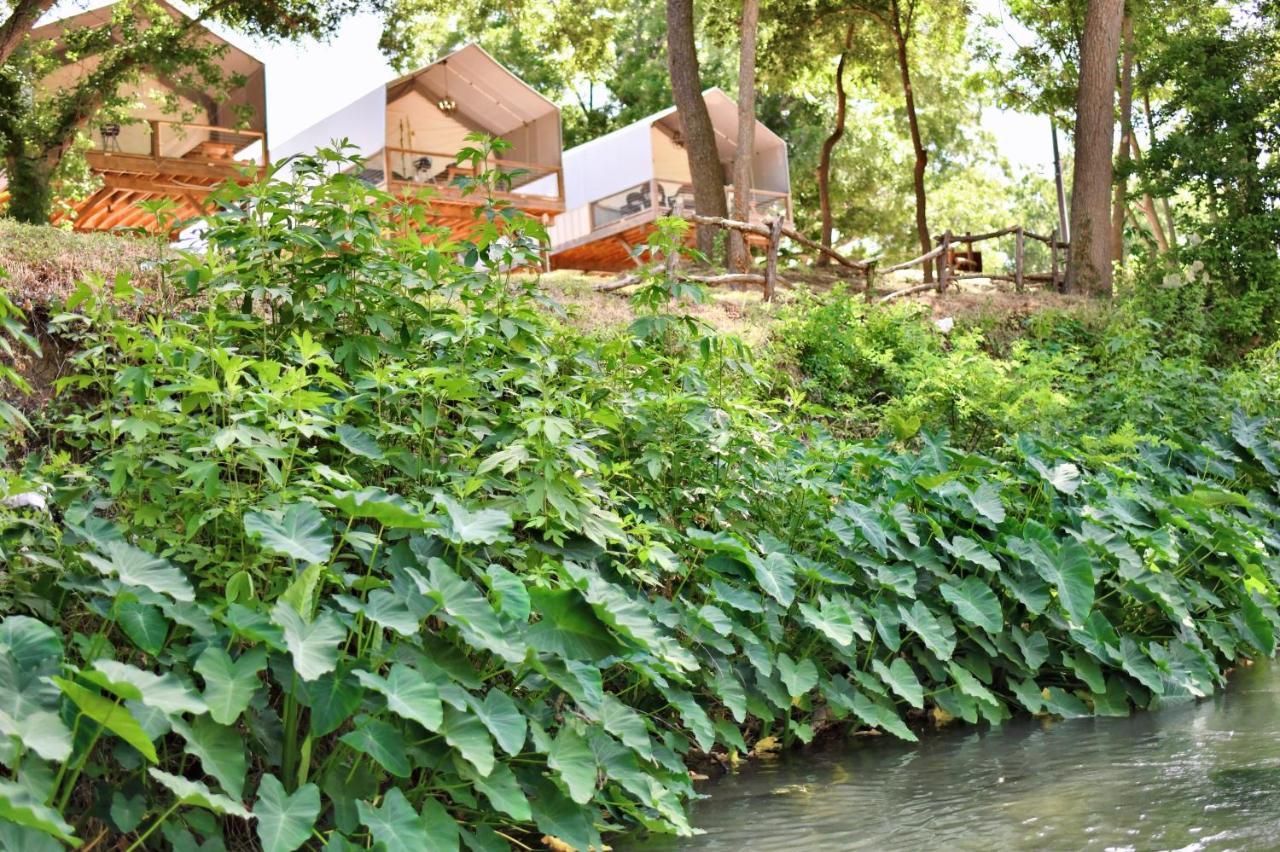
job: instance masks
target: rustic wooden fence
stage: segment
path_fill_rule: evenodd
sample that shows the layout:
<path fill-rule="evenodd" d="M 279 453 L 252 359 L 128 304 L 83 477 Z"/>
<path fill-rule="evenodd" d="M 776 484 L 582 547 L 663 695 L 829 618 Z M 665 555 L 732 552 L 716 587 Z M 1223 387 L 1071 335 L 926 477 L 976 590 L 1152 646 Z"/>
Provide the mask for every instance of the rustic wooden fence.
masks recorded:
<path fill-rule="evenodd" d="M 883 268 L 877 268 L 877 260 L 856 260 L 808 238 L 786 225 L 781 217 L 755 223 L 683 212 L 682 201 L 678 200 L 670 212 L 692 222 L 765 238 L 766 254 L 764 273 L 747 272 L 706 275 L 683 273 L 678 270 L 679 255 L 673 252 L 665 261 L 667 275 L 682 280 L 712 285 L 736 283 L 762 285 L 764 301 L 772 301 L 779 283 L 777 265 L 780 240 L 785 236 L 811 252 L 829 257 L 861 278 L 866 299 L 872 299 L 877 278 L 918 266 L 924 269 L 936 267 L 935 279 L 881 295 L 876 301 L 882 302 L 933 289 L 943 294 L 954 282 L 971 279 L 1013 282 L 1016 292 L 1023 292 L 1028 282 L 1041 283 L 1060 291 L 1062 283 L 1060 253 L 1067 251 L 1068 243 L 1060 241 L 1056 229 L 1048 236 L 1038 234 L 1018 225 L 986 233 L 956 235 L 949 231 L 936 238 L 937 246 L 921 256 Z M 1011 235 L 1015 236 L 1013 274 L 974 270 L 975 258 L 980 258 L 974 247 L 980 243 Z M 1026 240 L 1040 241 L 1049 247 L 1051 262 L 1049 272 L 1027 272 L 1025 260 Z M 599 286 L 597 290 L 606 292 L 620 289 L 639 282 L 639 276 L 632 274 Z"/>

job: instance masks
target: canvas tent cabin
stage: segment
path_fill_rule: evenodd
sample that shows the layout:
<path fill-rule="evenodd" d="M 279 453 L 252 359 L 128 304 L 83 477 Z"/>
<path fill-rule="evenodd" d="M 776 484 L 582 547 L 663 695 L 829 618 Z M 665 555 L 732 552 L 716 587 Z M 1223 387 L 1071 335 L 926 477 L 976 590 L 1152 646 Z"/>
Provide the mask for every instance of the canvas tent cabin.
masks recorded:
<path fill-rule="evenodd" d="M 211 187 L 225 180 L 242 180 L 242 168 L 267 166 L 265 72 L 263 62 L 199 26 L 199 38 L 224 48 L 215 61 L 227 79 L 242 83 L 216 97 L 180 81 L 160 77 L 145 70 L 120 93 L 134 101 L 121 115 L 95 117 L 81 129 L 92 145 L 84 154 L 91 172 L 102 182 L 99 189 L 74 205 L 70 213 L 55 213 L 56 220 L 69 215 L 76 230 L 104 230 L 123 227 L 155 228 L 154 216 L 136 205 L 139 201 L 166 198 L 176 203 L 175 214 L 184 218 L 202 213 Z M 31 31 L 33 40 L 60 44 L 65 31 L 109 24 L 115 7 L 107 6 L 42 25 Z M 95 69 L 99 56 L 91 55 L 60 65 L 38 83 L 47 91 L 63 90 Z M 159 6 L 178 20 L 185 16 L 175 8 L 160 1 Z"/>
<path fill-rule="evenodd" d="M 683 128 L 674 106 L 565 152 L 565 211 L 550 228 L 552 268 L 617 271 L 633 267 L 632 249 L 643 244 L 659 216 L 669 215 L 679 198 L 684 212 L 695 212 L 686 152 L 683 147 Z M 780 215 L 790 220 L 790 189 L 786 143 L 762 123 L 756 121 L 751 218 L 760 222 Z M 704 93 L 727 180 L 732 173 L 738 126 L 736 103 L 717 87 Z M 725 189 L 732 205 L 730 186 Z"/>
<path fill-rule="evenodd" d="M 362 175 L 371 185 L 402 195 L 430 189 L 432 222 L 449 227 L 459 236 L 475 223 L 474 211 L 484 200 L 479 193 L 463 194 L 458 179 L 472 176 L 471 165 L 457 162 L 459 150 L 477 145 L 466 137 L 474 132 L 502 138 L 512 146 L 490 157 L 488 168 L 499 168 L 510 178 L 498 195 L 530 215 L 551 217 L 564 210 L 561 177 L 561 126 L 559 109 L 476 45 L 467 45 L 439 60 L 381 86 L 276 147 L 278 158 L 309 152 L 346 138 L 365 160 Z"/>

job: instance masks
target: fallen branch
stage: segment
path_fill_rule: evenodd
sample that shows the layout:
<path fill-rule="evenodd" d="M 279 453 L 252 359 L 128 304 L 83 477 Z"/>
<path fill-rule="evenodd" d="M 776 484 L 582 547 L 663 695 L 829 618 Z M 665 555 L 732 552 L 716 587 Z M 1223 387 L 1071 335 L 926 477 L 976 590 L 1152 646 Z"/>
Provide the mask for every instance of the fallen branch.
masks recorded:
<path fill-rule="evenodd" d="M 944 248 L 943 244 L 939 246 L 927 253 L 918 257 L 881 270 L 877 270 L 878 273 L 883 275 L 917 266 L 927 262 L 937 257 L 943 253 Z"/>
<path fill-rule="evenodd" d="M 612 292 L 640 282 L 640 277 L 635 275 L 627 275 L 619 279 L 613 281 L 598 285 L 593 289 L 597 292 Z"/>
<path fill-rule="evenodd" d="M 938 282 L 928 282 L 890 293 L 877 299 L 875 304 L 880 304 L 899 297 L 910 295 L 928 290 L 936 290 L 938 287 Z"/>

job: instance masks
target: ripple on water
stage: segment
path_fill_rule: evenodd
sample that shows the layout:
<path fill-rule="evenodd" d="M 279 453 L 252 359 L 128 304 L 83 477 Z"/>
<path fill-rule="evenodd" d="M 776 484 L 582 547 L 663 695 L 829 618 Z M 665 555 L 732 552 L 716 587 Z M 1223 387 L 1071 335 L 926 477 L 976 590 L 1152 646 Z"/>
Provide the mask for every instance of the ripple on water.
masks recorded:
<path fill-rule="evenodd" d="M 1225 696 L 1195 704 L 1184 704 L 1123 719 L 1075 720 L 1053 724 L 1024 719 L 993 730 L 957 728 L 927 735 L 916 747 L 882 738 L 859 738 L 848 744 L 752 765 L 735 776 L 704 786 L 710 797 L 694 806 L 694 824 L 707 833 L 691 839 L 648 838 L 613 845 L 638 850 L 877 850 L 1128 849 L 1244 850 L 1280 848 L 1280 670 L 1262 665 L 1238 672 Z"/>

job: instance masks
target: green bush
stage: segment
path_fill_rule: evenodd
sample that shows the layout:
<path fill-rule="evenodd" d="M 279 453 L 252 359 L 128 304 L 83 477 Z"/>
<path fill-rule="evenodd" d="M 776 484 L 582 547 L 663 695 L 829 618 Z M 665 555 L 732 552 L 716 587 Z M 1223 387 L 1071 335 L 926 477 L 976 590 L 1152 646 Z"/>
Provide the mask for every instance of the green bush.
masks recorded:
<path fill-rule="evenodd" d="M 672 311 L 665 298 L 687 292 L 652 271 L 645 287 L 647 310 L 628 335 L 589 339 L 550 325 L 532 288 L 506 272 L 538 261 L 538 224 L 491 204 L 471 242 L 423 247 L 424 208 L 373 191 L 340 169 L 355 163 L 334 152 L 296 162 L 294 177 L 223 190 L 222 209 L 209 223 L 209 250 L 176 269 L 197 298 L 181 316 L 124 321 L 88 286 L 78 291 L 58 321 L 87 331 L 63 400 L 35 425 L 48 444 L 3 474 L 0 606 L 1 846 L 27 850 L 103 835 L 148 848 L 260 844 L 270 852 L 300 848 L 499 849 L 546 833 L 575 848 L 601 847 L 600 833 L 637 827 L 687 834 L 691 762 L 865 727 L 915 740 L 911 718 L 932 707 L 964 720 L 999 722 L 1017 712 L 1108 716 L 1214 692 L 1237 656 L 1274 653 L 1280 548 L 1279 445 L 1270 421 L 1220 410 L 1210 426 L 1172 426 L 1103 459 L 1070 437 L 1010 436 L 986 455 L 921 432 L 916 448 L 832 438 L 794 398 L 766 400 L 747 352 Z M 881 371 L 889 386 L 928 388 L 944 375 L 938 342 Z M 993 378 L 973 339 L 946 354 L 971 372 L 966 399 Z M 886 322 L 877 328 L 904 353 L 934 332 Z M 920 405 L 932 420 L 959 404 L 940 389 Z M 1001 384 L 1002 422 L 1020 414 L 1017 384 Z"/>

